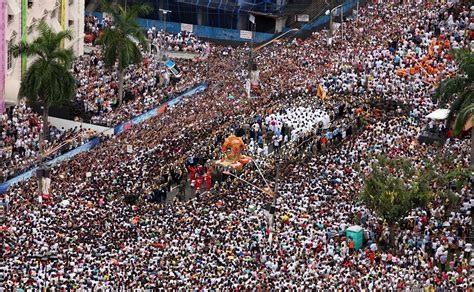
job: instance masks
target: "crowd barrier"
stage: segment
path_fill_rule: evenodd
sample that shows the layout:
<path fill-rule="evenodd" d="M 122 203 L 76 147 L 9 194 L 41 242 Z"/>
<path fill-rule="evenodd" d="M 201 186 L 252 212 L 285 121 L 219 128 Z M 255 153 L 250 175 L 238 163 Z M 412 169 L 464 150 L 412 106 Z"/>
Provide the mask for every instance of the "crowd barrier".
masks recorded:
<path fill-rule="evenodd" d="M 184 97 L 192 95 L 207 88 L 207 84 L 204 83 L 171 100 L 164 104 L 159 107 L 153 109 L 136 117 L 131 120 L 126 122 L 119 125 L 114 128 L 114 135 L 120 134 L 130 128 L 134 125 L 141 123 L 151 118 L 152 118 L 165 111 L 167 107 L 172 107 L 176 105 Z"/>
<path fill-rule="evenodd" d="M 71 158 L 78 154 L 83 152 L 88 151 L 93 148 L 100 143 L 100 138 L 94 138 L 89 142 L 66 153 L 51 160 L 46 163 L 47 166 L 52 166 L 58 163 Z M 7 191 L 10 186 L 30 178 L 33 176 L 37 168 L 34 168 L 1 184 L 0 185 L 0 193 Z"/>
<path fill-rule="evenodd" d="M 134 125 L 141 123 L 155 116 L 164 111 L 168 107 L 172 107 L 181 101 L 183 97 L 192 95 L 207 88 L 207 84 L 205 83 L 195 87 L 192 89 L 176 97 L 164 104 L 130 120 L 114 128 L 114 135 L 118 135 Z M 79 154 L 90 150 L 100 143 L 100 138 L 95 138 L 87 143 L 47 162 L 46 166 L 51 167 L 65 160 L 70 159 Z M 31 178 L 34 174 L 37 168 L 34 168 L 7 181 L 0 184 L 0 193 L 4 193 L 13 185 Z"/>

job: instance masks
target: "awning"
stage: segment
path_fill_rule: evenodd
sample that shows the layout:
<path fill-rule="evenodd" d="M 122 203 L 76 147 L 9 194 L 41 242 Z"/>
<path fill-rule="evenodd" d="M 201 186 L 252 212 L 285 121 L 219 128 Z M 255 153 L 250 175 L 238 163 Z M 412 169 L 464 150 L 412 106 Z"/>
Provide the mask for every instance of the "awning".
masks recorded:
<path fill-rule="evenodd" d="M 166 67 L 168 68 L 172 68 L 176 65 L 175 64 L 172 60 L 168 60 L 165 64 Z"/>
<path fill-rule="evenodd" d="M 53 30 L 54 31 L 57 33 L 61 32 L 63 30 L 59 22 L 56 18 L 52 18 L 50 23 Z"/>
<path fill-rule="evenodd" d="M 448 117 L 449 111 L 449 109 L 438 109 L 433 112 L 427 115 L 426 118 L 432 119 L 435 120 L 444 120 Z"/>
<path fill-rule="evenodd" d="M 7 0 L 8 10 L 8 15 L 16 15 L 21 13 L 21 11 L 20 7 L 16 2 L 15 0 Z"/>

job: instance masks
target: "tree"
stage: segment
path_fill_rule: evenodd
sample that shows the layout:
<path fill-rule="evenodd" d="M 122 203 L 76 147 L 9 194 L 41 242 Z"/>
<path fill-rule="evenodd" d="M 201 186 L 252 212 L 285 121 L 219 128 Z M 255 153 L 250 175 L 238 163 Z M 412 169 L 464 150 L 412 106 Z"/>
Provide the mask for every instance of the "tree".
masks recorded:
<path fill-rule="evenodd" d="M 144 49 L 148 49 L 148 45 L 142 27 L 140 27 L 137 21 L 137 17 L 142 14 L 146 14 L 151 11 L 151 7 L 145 4 L 133 6 L 127 10 L 118 4 L 109 4 L 104 1 L 102 1 L 102 9 L 112 15 L 113 25 L 111 28 L 107 29 L 99 40 L 99 44 L 101 44 L 104 52 L 104 60 L 105 64 L 108 68 L 112 68 L 117 64 L 118 83 L 119 87 L 118 99 L 119 105 L 122 101 L 123 95 L 123 90 L 124 74 L 129 65 L 134 64 L 139 64 L 142 60 L 142 54 L 139 45 Z"/>
<path fill-rule="evenodd" d="M 408 216 L 409 212 L 414 209 L 419 207 L 423 208 L 427 206 L 433 194 L 431 187 L 431 182 L 437 177 L 431 165 L 427 164 L 425 169 L 415 170 L 410 161 L 406 159 L 392 159 L 382 156 L 375 162 L 371 164 L 372 172 L 364 178 L 364 189 L 359 195 L 359 200 L 376 213 L 380 217 L 385 220 L 392 229 L 390 232 L 390 241 L 393 245 L 393 236 L 395 233 L 395 224 L 400 220 Z"/>
<path fill-rule="evenodd" d="M 66 39 L 71 41 L 72 37 L 72 32 L 67 30 L 56 33 L 42 20 L 36 28 L 40 35 L 32 43 L 21 43 L 12 47 L 13 56 L 17 57 L 23 53 L 30 57 L 34 57 L 35 59 L 22 78 L 19 95 L 26 98 L 29 103 L 41 103 L 43 110 L 42 141 L 47 140 L 49 136 L 48 119 L 48 111 L 50 106 L 61 105 L 69 101 L 74 97 L 76 86 L 75 79 L 70 71 L 71 66 L 74 59 L 74 53 L 72 49 L 67 49 L 61 48 L 61 42 Z"/>
<path fill-rule="evenodd" d="M 449 126 L 454 120 L 453 136 L 456 136 L 463 131 L 465 125 L 468 121 L 473 119 L 474 109 L 474 55 L 471 51 L 459 50 L 453 50 L 454 56 L 459 65 L 460 74 L 447 78 L 441 82 L 436 91 L 434 97 L 439 103 L 441 107 L 444 107 L 447 103 L 452 102 L 447 120 Z M 474 169 L 474 154 L 473 150 L 474 140 L 474 126 L 471 129 L 471 168 Z"/>

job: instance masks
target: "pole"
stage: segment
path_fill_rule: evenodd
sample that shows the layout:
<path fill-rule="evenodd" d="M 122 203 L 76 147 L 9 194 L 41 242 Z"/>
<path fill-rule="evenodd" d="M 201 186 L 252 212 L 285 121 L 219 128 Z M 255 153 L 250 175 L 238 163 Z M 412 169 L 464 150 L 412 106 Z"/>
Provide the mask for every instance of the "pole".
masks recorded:
<path fill-rule="evenodd" d="M 276 170 L 275 181 L 275 186 L 273 196 L 273 200 L 272 205 L 270 209 L 270 219 L 269 226 L 270 232 L 269 237 L 269 241 L 271 244 L 273 237 L 273 233 L 275 229 L 274 227 L 275 221 L 276 206 L 277 200 L 278 191 L 278 187 L 280 172 L 280 150 L 277 150 L 277 153 L 275 166 Z"/>
<path fill-rule="evenodd" d="M 249 59 L 248 78 L 249 86 L 251 89 L 251 74 L 253 67 L 253 53 L 254 45 L 255 27 L 255 23 L 253 22 L 251 22 L 251 28 L 252 34 L 250 50 Z M 252 89 L 248 90 L 248 97 L 250 100 L 251 96 L 251 90 Z"/>
<path fill-rule="evenodd" d="M 342 43 L 344 41 L 343 26 L 343 10 L 341 5 L 341 39 Z"/>
<path fill-rule="evenodd" d="M 167 14 L 165 11 L 164 16 L 164 31 L 166 34 L 166 22 Z"/>
<path fill-rule="evenodd" d="M 166 32 L 166 22 L 167 14 L 172 12 L 171 10 L 161 9 L 158 10 L 161 11 L 163 13 L 164 17 L 164 32 Z"/>
<path fill-rule="evenodd" d="M 330 14 L 330 18 L 328 34 L 327 45 L 330 46 L 331 46 L 332 42 L 332 37 L 333 31 L 332 33 L 333 25 L 333 19 L 332 12 L 333 12 L 331 9 Z"/>
<path fill-rule="evenodd" d="M 359 4 L 360 6 L 359 0 L 357 0 L 357 5 L 356 3 L 357 11 L 356 20 L 360 19 L 359 18 Z"/>

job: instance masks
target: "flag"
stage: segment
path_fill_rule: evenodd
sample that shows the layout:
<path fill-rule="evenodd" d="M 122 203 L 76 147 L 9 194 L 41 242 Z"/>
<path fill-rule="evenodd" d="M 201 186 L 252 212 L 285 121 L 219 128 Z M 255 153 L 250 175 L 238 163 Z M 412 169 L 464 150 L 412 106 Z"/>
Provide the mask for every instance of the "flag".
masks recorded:
<path fill-rule="evenodd" d="M 317 96 L 323 100 L 326 98 L 326 93 L 323 88 L 321 84 L 318 84 L 317 91 Z"/>

